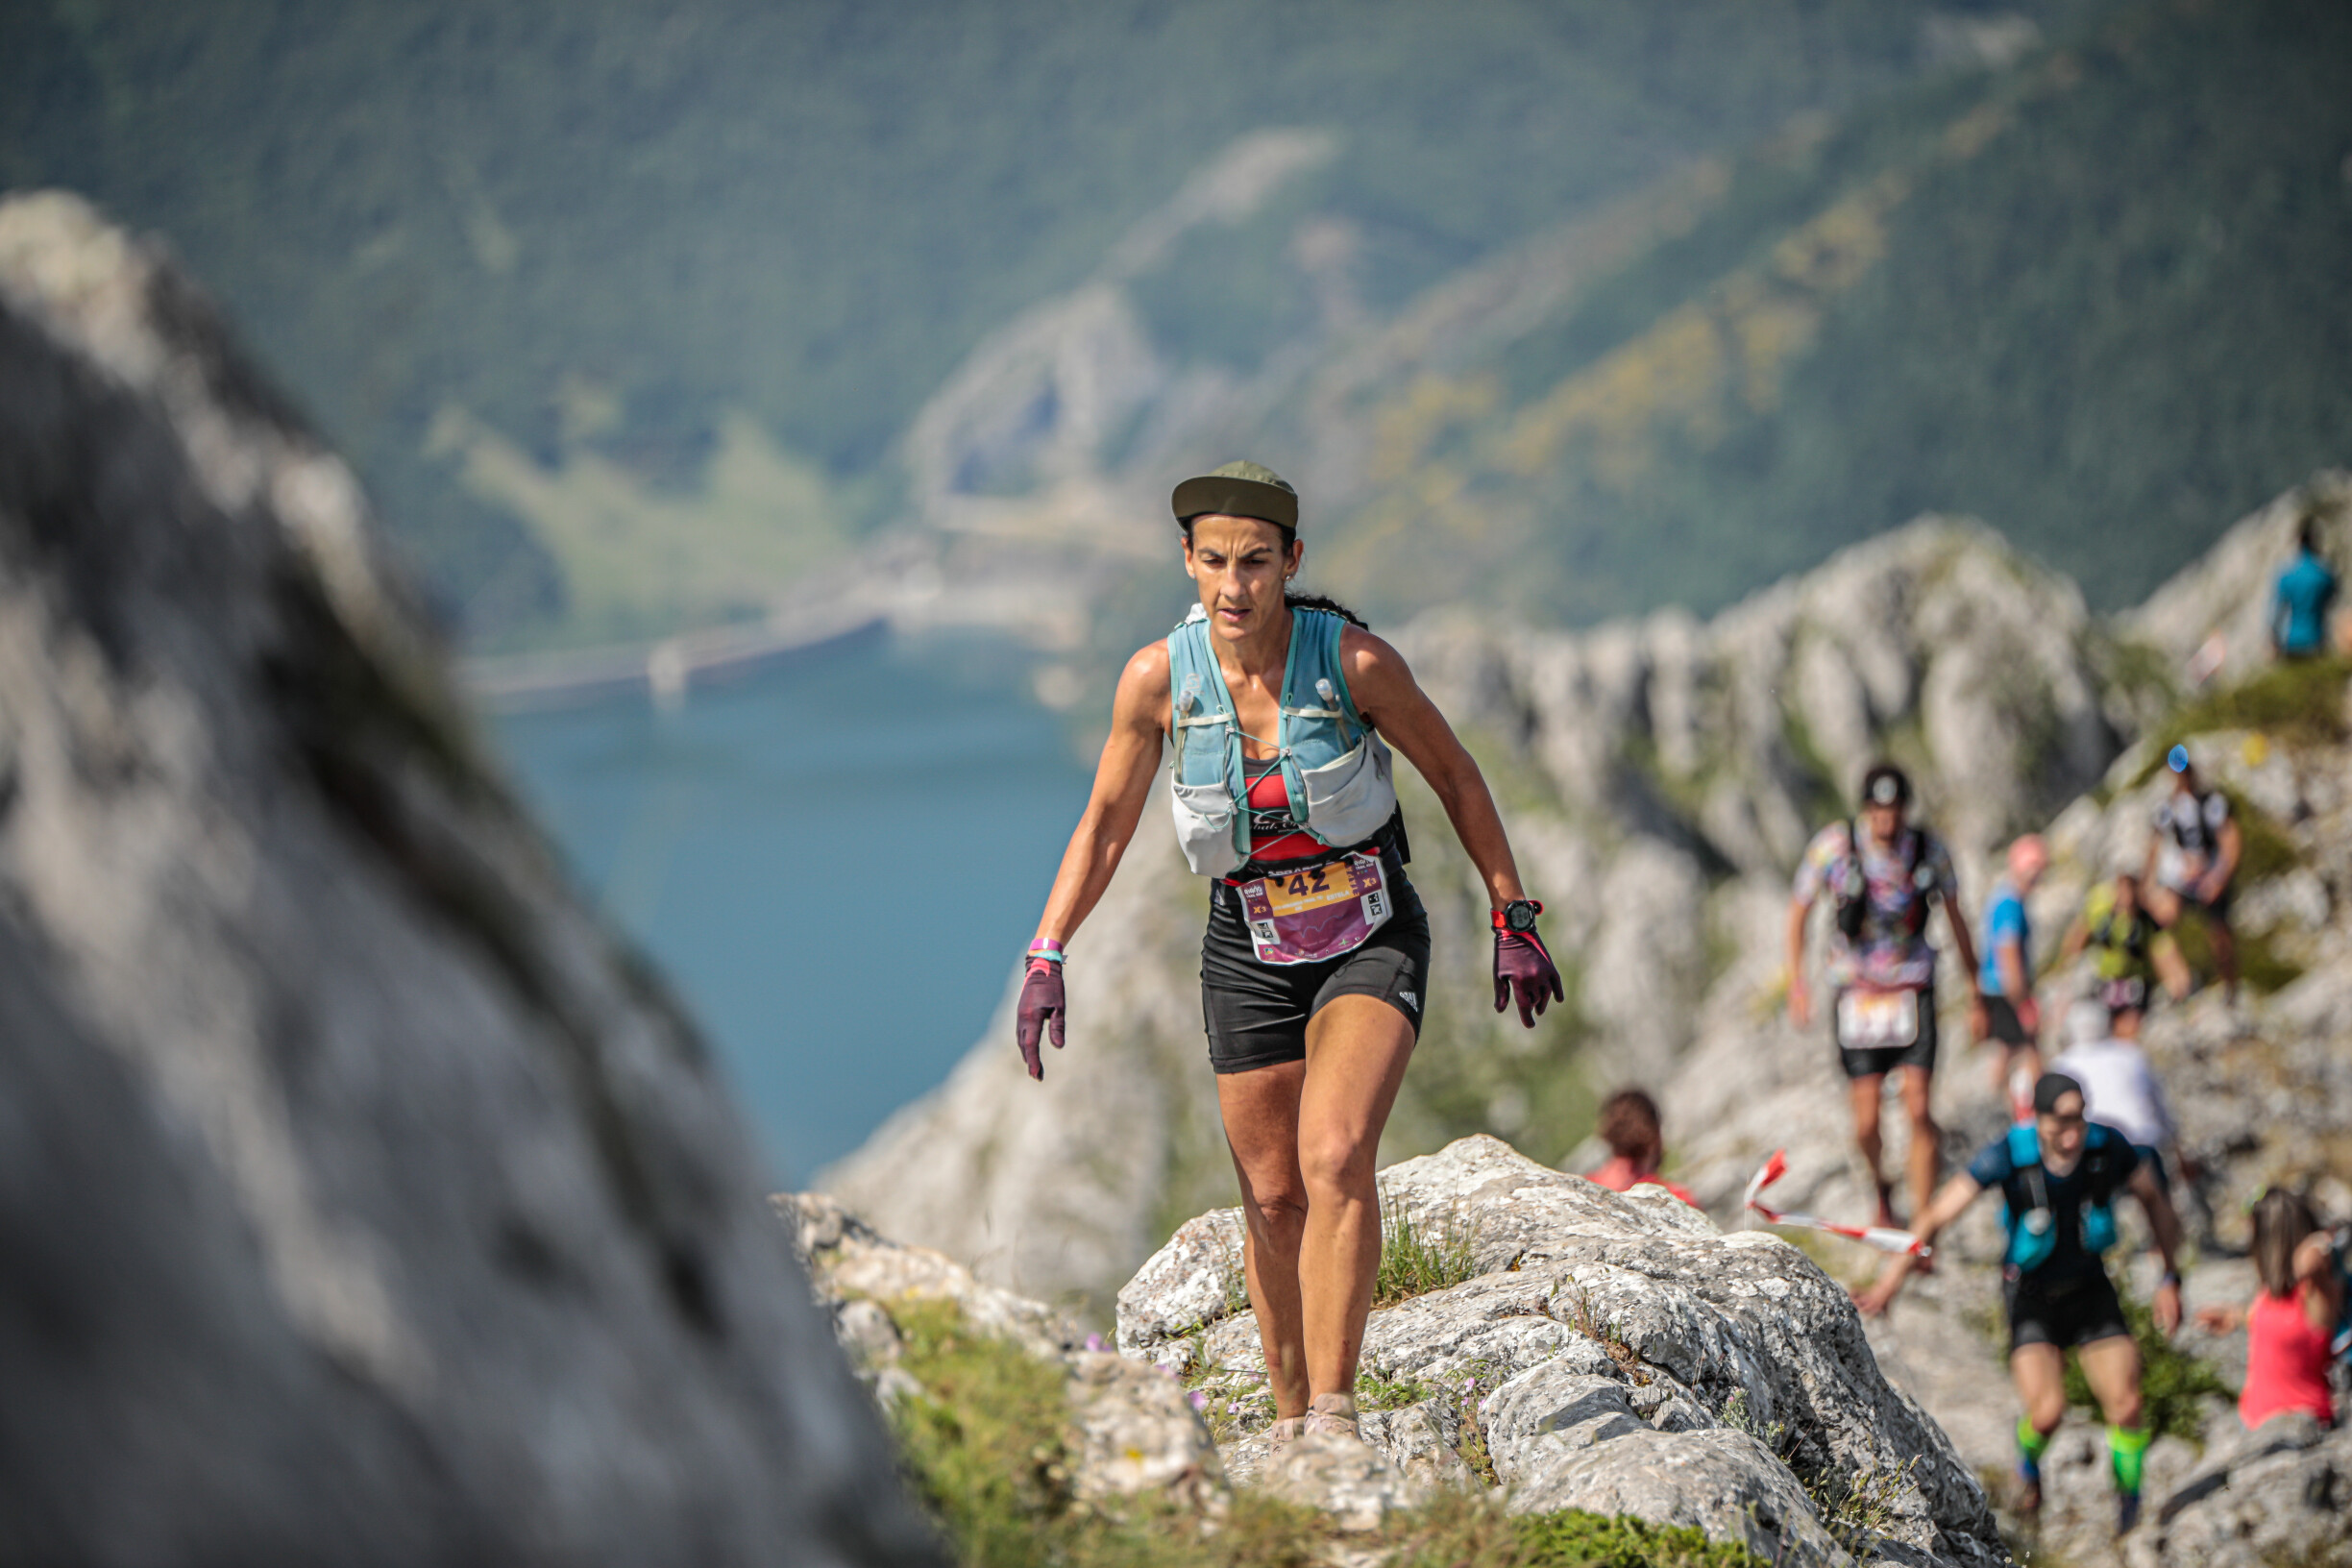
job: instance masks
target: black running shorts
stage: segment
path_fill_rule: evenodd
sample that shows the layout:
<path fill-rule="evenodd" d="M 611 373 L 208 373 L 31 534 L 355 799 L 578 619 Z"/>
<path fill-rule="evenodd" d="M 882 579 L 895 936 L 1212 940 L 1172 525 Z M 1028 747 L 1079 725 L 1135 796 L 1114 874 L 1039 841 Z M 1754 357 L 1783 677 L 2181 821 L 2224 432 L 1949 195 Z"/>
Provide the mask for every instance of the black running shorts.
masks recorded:
<path fill-rule="evenodd" d="M 1938 1039 L 1934 990 L 1931 985 L 1919 992 L 1919 1037 L 1909 1045 L 1858 1049 L 1849 1048 L 1839 1040 L 1839 1052 L 1845 1074 L 1850 1080 L 1886 1074 L 1900 1066 L 1917 1066 L 1931 1073 L 1936 1061 Z M 1831 1029 L 1834 1037 L 1839 1031 L 1839 1010 L 1833 997 L 1831 1013 Z"/>
<path fill-rule="evenodd" d="M 2009 1320 L 2011 1352 L 2031 1344 L 2048 1344 L 2063 1350 L 2131 1333 L 2121 1303 L 2102 1267 L 2055 1286 L 2038 1284 L 2032 1275 L 2010 1269 L 2004 1271 L 2004 1297 Z"/>
<path fill-rule="evenodd" d="M 2014 1047 L 2030 1046 L 2037 1043 L 2024 1028 L 2014 1005 L 2007 997 L 1987 994 L 1983 999 L 1986 1015 L 1988 1039 Z"/>
<path fill-rule="evenodd" d="M 1338 995 L 1370 995 L 1389 1003 L 1409 1020 L 1417 1039 L 1425 1004 L 1432 941 L 1426 911 L 1393 856 L 1384 856 L 1384 881 L 1395 891 L 1395 912 L 1360 947 L 1322 962 L 1279 966 L 1259 962 L 1244 923 L 1237 893 L 1220 881 L 1213 881 L 1210 916 L 1202 945 L 1202 1000 L 1211 1064 L 1217 1073 L 1233 1073 L 1305 1059 L 1307 1024 L 1315 1013 Z"/>

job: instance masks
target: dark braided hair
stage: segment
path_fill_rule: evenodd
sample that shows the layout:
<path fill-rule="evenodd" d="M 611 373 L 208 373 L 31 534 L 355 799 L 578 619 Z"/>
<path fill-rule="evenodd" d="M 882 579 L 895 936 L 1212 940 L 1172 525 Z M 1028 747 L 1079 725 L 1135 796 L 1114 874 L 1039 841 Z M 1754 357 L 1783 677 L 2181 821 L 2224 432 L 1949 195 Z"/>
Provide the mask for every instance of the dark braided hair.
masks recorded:
<path fill-rule="evenodd" d="M 1360 629 L 1370 630 L 1368 623 L 1355 611 L 1325 595 L 1302 593 L 1285 589 L 1285 603 L 1287 608 L 1313 610 L 1335 614 Z M 1286 558 L 1296 538 L 1296 529 L 1267 521 L 1280 534 L 1283 552 Z M 1193 519 L 1188 518 L 1181 521 L 1180 527 L 1188 545 L 1191 540 Z"/>

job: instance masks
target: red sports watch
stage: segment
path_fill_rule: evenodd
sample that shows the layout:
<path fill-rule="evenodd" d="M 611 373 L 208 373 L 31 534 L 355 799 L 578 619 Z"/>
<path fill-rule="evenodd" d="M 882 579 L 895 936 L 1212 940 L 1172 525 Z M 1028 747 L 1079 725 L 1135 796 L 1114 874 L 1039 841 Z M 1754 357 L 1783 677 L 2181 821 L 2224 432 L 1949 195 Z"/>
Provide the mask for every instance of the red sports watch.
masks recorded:
<path fill-rule="evenodd" d="M 1497 932 L 1525 933 L 1531 932 L 1544 907 L 1539 901 L 1522 898 L 1509 901 L 1500 908 L 1491 911 L 1492 925 Z"/>

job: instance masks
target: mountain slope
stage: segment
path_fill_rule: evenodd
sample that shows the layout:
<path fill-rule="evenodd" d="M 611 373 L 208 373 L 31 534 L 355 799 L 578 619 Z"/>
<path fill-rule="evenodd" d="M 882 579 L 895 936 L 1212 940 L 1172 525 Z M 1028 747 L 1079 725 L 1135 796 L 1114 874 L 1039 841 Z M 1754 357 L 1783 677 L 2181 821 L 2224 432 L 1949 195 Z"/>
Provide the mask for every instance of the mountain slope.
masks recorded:
<path fill-rule="evenodd" d="M 1703 609 L 1921 509 L 1996 517 L 2016 543 L 2075 576 L 2102 609 L 2136 600 L 2209 541 L 2211 519 L 2246 511 L 2285 475 L 2341 460 L 2352 435 L 2352 105 L 2339 89 L 2352 59 L 2352 12 L 2285 0 L 2214 8 L 2167 2 L 2122 8 L 2084 37 L 1986 78 L 1934 86 L 1744 166 L 1705 220 L 1628 263 L 1533 330 L 1428 386 L 1394 389 L 1375 415 L 1401 438 L 1380 453 L 1387 482 L 1334 530 L 1335 582 L 1387 606 L 1425 601 L 1433 578 L 1454 591 L 1500 591 L 1530 611 L 1582 619 L 1670 600 Z"/>
<path fill-rule="evenodd" d="M 933 0 L 878 11 L 839 0 L 670 6 L 617 0 L 557 8 L 373 0 L 323 10 L 281 0 L 199 8 L 32 0 L 0 10 L 0 184 L 69 184 L 136 226 L 169 234 L 349 451 L 468 623 L 489 634 L 565 604 L 562 551 L 426 448 L 439 412 L 453 405 L 553 468 L 597 455 L 652 486 L 699 495 L 731 415 L 823 482 L 768 525 L 796 530 L 833 511 L 859 525 L 889 513 L 888 454 L 924 399 L 990 330 L 1090 275 L 1108 247 L 1237 135 L 1271 126 L 1319 127 L 1339 138 L 1308 197 L 1360 236 L 1354 289 L 1377 311 L 1569 210 L 1654 177 L 1681 158 L 1739 145 L 1799 110 L 1837 109 L 1908 80 L 1931 56 L 1924 0 L 1703 0 L 1668 18 L 1602 1 L 1497 0 L 1439 15 L 1408 0 L 958 5 Z M 1164 278 L 1154 319 L 1208 353 L 1260 353 L 1304 297 L 1279 235 L 1249 232 L 1204 290 Z M 651 614 L 692 618 L 733 606 L 649 597 Z"/>

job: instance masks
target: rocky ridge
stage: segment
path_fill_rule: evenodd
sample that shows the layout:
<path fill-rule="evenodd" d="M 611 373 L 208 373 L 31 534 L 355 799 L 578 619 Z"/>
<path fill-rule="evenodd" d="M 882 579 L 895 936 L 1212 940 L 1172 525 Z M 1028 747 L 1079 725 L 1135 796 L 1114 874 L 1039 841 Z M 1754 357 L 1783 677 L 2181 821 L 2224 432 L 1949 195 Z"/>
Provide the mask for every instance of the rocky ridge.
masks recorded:
<path fill-rule="evenodd" d="M 805 1282 L 761 1204 L 758 1161 L 698 1039 L 652 977 L 576 895 L 475 742 L 433 636 L 380 548 L 355 478 L 246 364 L 212 309 L 166 259 L 66 196 L 0 202 L 0 1559 L 30 1562 L 765 1563 L 786 1540 L 811 1564 L 933 1564 L 936 1543 L 895 1485 L 883 1432 L 807 1301 Z"/>
<path fill-rule="evenodd" d="M 1476 1237 L 1469 1279 L 1373 1311 L 1364 1353 L 1364 1443 L 1317 1436 L 1271 1459 L 1254 1318 L 1234 1297 L 1233 1210 L 1194 1217 L 1119 1292 L 1118 1356 L 1082 1348 L 1075 1325 L 1047 1307 L 986 1285 L 936 1253 L 890 1242 L 825 1197 L 779 1198 L 844 1344 L 885 1405 L 923 1393 L 902 1375 L 894 1320 L 912 1301 L 952 1300 L 969 1321 L 1065 1371 L 1077 1460 L 1071 1490 L 1081 1499 L 1149 1496 L 1213 1511 L 1232 1486 L 1253 1486 L 1324 1509 L 1340 1537 L 1363 1535 L 1444 1487 L 1499 1487 L 1512 1512 L 1575 1509 L 1693 1529 L 1779 1564 L 1990 1564 L 2007 1561 L 1978 1483 L 1930 1419 L 1880 1377 L 1847 1295 L 1796 1248 L 1759 1232 L 1724 1237 L 1702 1215 L 1660 1193 L 1615 1194 L 1530 1162 L 1498 1140 L 1482 1136 L 1383 1172 L 1386 1199 L 1420 1226 Z M 1193 1404 L 1207 1403 L 1228 1440 L 1213 1447 Z"/>

